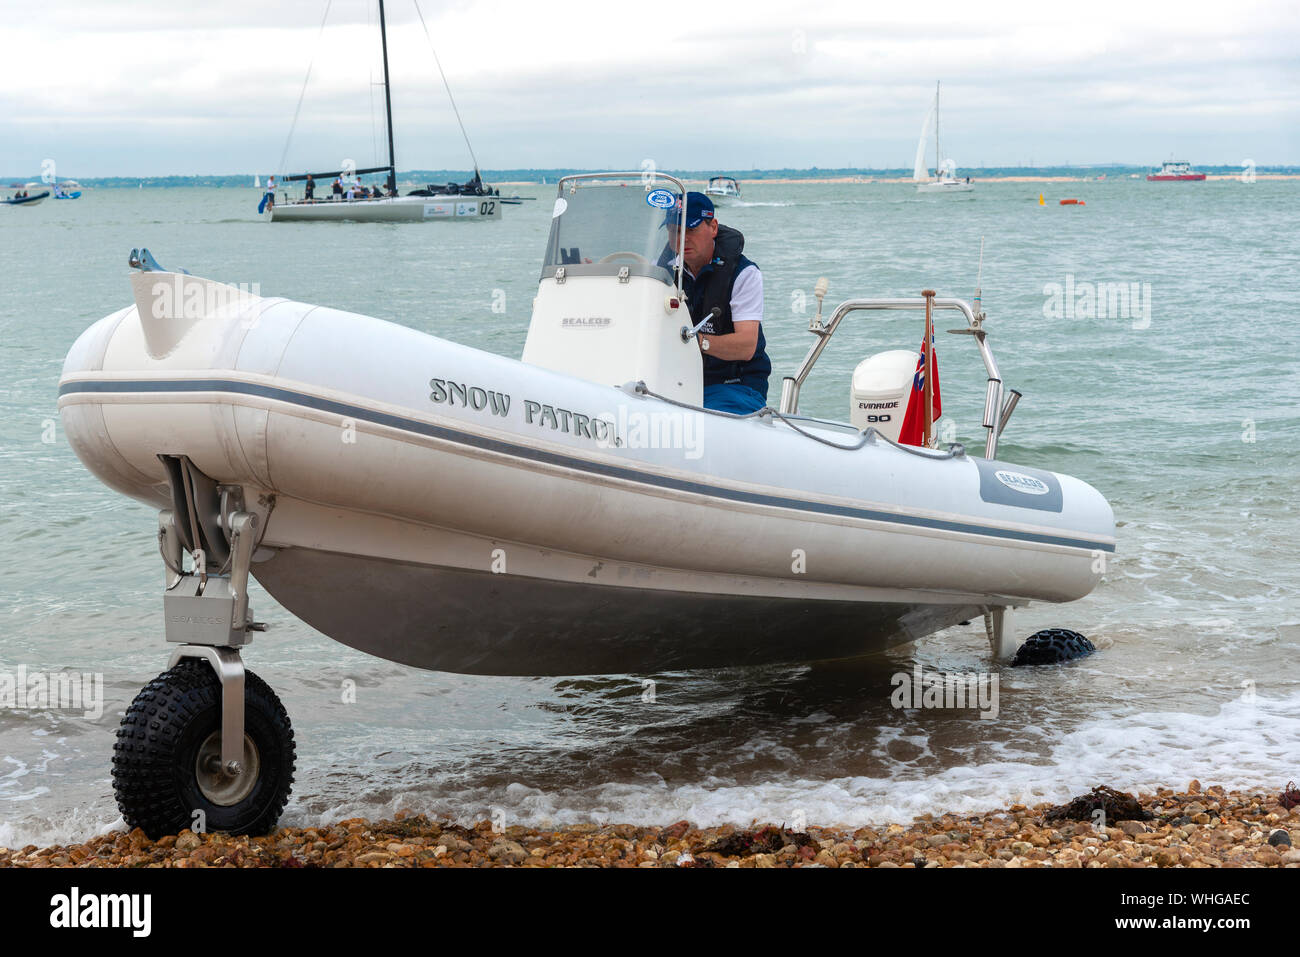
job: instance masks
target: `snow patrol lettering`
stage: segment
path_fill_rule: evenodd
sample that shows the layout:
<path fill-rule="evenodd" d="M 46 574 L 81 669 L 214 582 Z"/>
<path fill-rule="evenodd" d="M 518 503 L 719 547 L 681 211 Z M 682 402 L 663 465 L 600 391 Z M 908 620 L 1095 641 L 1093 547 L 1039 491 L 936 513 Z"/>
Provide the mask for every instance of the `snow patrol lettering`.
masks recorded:
<path fill-rule="evenodd" d="M 532 400 L 524 399 L 525 423 L 570 433 L 576 436 L 594 440 L 600 447 L 623 446 L 623 441 L 617 434 L 614 424 L 605 418 L 586 415 Z"/>
<path fill-rule="evenodd" d="M 602 448 L 625 446 L 613 414 L 596 416 L 525 398 L 522 402 L 525 424 L 562 432 L 593 441 Z M 506 418 L 510 418 L 512 408 L 519 409 L 510 394 L 467 383 L 444 378 L 430 378 L 430 402 Z"/>
<path fill-rule="evenodd" d="M 493 415 L 507 416 L 510 408 L 511 395 L 444 379 L 435 378 L 430 380 L 430 400 L 435 403 L 446 403 L 451 406 L 459 406 L 479 411 L 490 408 Z"/>

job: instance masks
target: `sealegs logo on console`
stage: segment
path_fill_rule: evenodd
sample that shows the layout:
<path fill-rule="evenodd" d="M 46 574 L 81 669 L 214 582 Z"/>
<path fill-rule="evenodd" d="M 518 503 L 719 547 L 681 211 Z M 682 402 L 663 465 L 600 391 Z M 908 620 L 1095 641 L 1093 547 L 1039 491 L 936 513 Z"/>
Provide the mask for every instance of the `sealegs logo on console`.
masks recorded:
<path fill-rule="evenodd" d="M 562 327 L 604 327 L 609 326 L 612 322 L 612 317 L 563 317 L 561 323 Z"/>
<path fill-rule="evenodd" d="M 1018 472 L 1007 470 L 997 470 L 995 474 L 996 479 L 1005 486 L 1017 491 L 1033 495 L 1045 495 L 1050 491 L 1049 486 L 1040 480 Z"/>

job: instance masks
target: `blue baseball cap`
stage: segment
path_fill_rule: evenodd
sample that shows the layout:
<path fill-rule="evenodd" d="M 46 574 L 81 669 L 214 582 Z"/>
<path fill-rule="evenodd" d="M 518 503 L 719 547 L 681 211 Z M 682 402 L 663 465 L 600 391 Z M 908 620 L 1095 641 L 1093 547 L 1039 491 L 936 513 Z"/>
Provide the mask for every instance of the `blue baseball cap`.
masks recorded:
<path fill-rule="evenodd" d="M 686 225 L 688 229 L 698 227 L 702 221 L 715 219 L 715 206 L 706 194 L 692 191 L 686 194 Z M 681 222 L 682 208 L 682 201 L 679 196 L 674 207 L 668 210 L 665 219 L 665 225 L 676 226 Z"/>

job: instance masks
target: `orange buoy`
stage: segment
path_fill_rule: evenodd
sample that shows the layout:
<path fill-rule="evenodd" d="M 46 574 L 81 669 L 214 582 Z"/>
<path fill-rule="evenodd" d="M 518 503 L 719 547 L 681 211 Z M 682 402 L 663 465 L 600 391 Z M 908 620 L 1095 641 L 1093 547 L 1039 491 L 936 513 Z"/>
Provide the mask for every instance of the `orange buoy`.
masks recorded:
<path fill-rule="evenodd" d="M 1070 198 L 1068 199 L 1063 199 L 1059 200 L 1059 205 L 1087 205 L 1084 201 L 1078 199 Z"/>

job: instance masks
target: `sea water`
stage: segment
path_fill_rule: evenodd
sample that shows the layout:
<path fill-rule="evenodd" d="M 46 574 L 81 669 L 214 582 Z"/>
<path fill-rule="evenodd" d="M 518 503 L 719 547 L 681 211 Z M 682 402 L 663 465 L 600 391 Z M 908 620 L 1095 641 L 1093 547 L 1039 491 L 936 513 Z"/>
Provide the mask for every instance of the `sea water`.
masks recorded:
<path fill-rule="evenodd" d="M 252 603 L 273 629 L 256 637 L 244 658 L 283 698 L 298 736 L 297 782 L 282 822 L 293 826 L 408 809 L 468 822 L 491 818 L 511 824 L 803 821 L 826 825 L 907 820 L 923 811 L 981 811 L 1019 801 L 1064 800 L 1100 782 L 1130 790 L 1202 782 L 1275 791 L 1300 773 L 1300 508 L 1300 238 L 1292 219 L 1300 181 L 1153 184 L 1124 181 L 1064 183 L 980 182 L 972 194 L 923 198 L 899 183 L 742 184 L 746 201 L 719 214 L 746 234 L 746 252 L 763 269 L 773 397 L 809 347 L 816 278 L 829 279 L 828 310 L 850 296 L 983 295 L 991 342 L 1007 385 L 1025 394 L 1005 434 L 999 458 L 1076 475 L 1103 491 L 1116 510 L 1118 546 L 1095 593 L 1069 606 L 1030 606 L 1012 619 L 1017 635 L 1057 625 L 1087 633 L 1101 652 L 1062 666 L 1022 669 L 991 665 L 980 621 L 850 664 L 556 679 L 477 677 L 424 672 L 365 656 L 316 634 L 256 588 Z M 281 296 L 369 314 L 478 348 L 518 358 L 526 332 L 555 191 L 537 186 L 493 224 L 273 224 L 257 219 L 254 189 L 86 190 L 81 200 L 0 211 L 0 676 L 33 673 L 99 676 L 100 709 L 0 706 L 0 846 L 82 839 L 122 824 L 111 790 L 111 749 L 120 717 L 140 688 L 166 666 L 155 514 L 101 485 L 76 459 L 57 420 L 56 386 L 65 352 L 89 323 L 130 303 L 128 251 L 146 245 L 164 265 Z M 856 314 L 842 326 L 803 391 L 801 411 L 846 420 L 851 369 L 876 350 L 919 347 L 920 315 Z M 982 454 L 983 367 L 970 338 L 943 335 L 957 320 L 942 313 L 937 321 L 944 436 Z M 996 679 L 997 712 L 929 706 L 895 692 L 915 671 Z M 1060 196 L 1083 198 L 1085 206 L 1059 207 Z"/>

